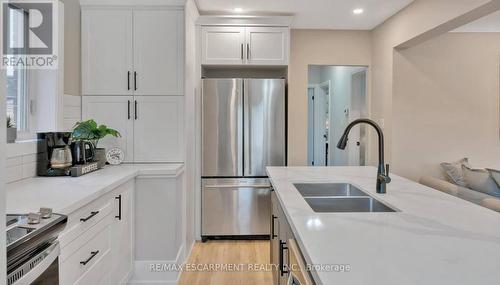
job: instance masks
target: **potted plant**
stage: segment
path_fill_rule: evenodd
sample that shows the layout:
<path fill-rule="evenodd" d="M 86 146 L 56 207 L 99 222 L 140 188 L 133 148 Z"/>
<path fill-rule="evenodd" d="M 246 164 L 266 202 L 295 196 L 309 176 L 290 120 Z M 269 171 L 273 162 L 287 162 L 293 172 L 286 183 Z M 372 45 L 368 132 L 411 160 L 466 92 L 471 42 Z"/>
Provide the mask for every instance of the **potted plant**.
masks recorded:
<path fill-rule="evenodd" d="M 100 140 L 106 137 L 106 136 L 121 137 L 121 134 L 116 130 L 109 128 L 105 125 L 98 125 L 93 119 L 89 119 L 89 120 L 76 123 L 73 129 L 73 139 L 76 140 L 88 141 L 91 142 L 95 149 L 95 155 L 94 160 L 104 165 L 106 161 L 106 149 L 97 147 Z"/>
<path fill-rule="evenodd" d="M 12 119 L 10 116 L 8 116 L 6 121 L 7 133 L 7 143 L 15 143 L 15 142 L 17 138 L 17 128 L 16 128 Z"/>

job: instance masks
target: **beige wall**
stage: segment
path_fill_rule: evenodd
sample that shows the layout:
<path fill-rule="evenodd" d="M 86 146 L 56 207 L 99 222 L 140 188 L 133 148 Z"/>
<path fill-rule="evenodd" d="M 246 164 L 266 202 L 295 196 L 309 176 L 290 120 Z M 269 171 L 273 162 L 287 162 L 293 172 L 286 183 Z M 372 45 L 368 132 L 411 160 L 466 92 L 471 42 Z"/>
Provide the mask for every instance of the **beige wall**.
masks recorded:
<path fill-rule="evenodd" d="M 64 71 L 64 93 L 70 95 L 81 95 L 81 77 L 80 52 L 81 44 L 80 21 L 80 9 L 79 0 L 63 0 L 65 12 L 65 23 L 64 30 L 65 28 L 64 49 L 65 54 Z"/>
<path fill-rule="evenodd" d="M 494 11 L 498 8 L 498 0 L 417 0 L 372 31 L 372 47 L 371 110 L 372 117 L 376 120 L 384 119 L 384 132 L 386 136 L 386 151 L 387 161 L 391 161 L 392 153 L 391 149 L 392 143 L 392 128 L 393 120 L 392 116 L 393 108 L 392 104 L 393 96 L 393 64 L 394 48 L 410 42 L 416 44 L 415 39 L 424 40 L 460 26 L 461 25 Z M 402 174 L 396 166 L 390 169 L 398 174 Z M 373 142 L 371 146 L 372 153 L 376 152 Z"/>
<path fill-rule="evenodd" d="M 307 101 L 308 65 L 358 65 L 369 66 L 371 49 L 370 42 L 370 35 L 368 31 L 297 30 L 291 30 L 291 47 L 288 82 L 288 157 L 289 165 L 307 165 Z"/>
<path fill-rule="evenodd" d="M 500 33 L 449 33 L 441 36 L 409 49 L 396 53 L 394 59 L 393 137 L 392 162 L 398 173 L 413 179 L 418 179 L 423 175 L 440 176 L 439 163 L 443 161 L 454 161 L 468 156 L 473 166 L 482 167 L 490 166 L 500 168 L 499 105 L 500 57 Z"/>

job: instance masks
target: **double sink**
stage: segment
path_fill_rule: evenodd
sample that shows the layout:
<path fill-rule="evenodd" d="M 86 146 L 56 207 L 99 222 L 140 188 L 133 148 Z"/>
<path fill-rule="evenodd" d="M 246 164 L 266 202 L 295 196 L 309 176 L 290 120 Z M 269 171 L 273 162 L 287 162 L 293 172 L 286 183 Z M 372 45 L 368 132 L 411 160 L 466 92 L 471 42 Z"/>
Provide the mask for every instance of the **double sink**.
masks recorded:
<path fill-rule="evenodd" d="M 390 207 L 364 192 L 352 184 L 344 183 L 295 183 L 294 186 L 304 198 L 314 212 L 396 212 L 397 210 Z"/>

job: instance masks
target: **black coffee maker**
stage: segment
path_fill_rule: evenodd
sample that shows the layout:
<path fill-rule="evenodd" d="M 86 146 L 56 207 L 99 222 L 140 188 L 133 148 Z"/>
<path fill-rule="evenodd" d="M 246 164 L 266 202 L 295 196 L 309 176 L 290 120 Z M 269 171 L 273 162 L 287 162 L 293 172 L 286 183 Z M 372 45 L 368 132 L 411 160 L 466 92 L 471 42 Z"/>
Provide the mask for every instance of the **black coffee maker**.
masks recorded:
<path fill-rule="evenodd" d="M 73 164 L 71 149 L 72 137 L 72 132 L 49 132 L 45 133 L 37 133 L 37 148 L 38 152 L 37 157 L 37 176 L 65 176 L 70 175 L 70 169 Z"/>

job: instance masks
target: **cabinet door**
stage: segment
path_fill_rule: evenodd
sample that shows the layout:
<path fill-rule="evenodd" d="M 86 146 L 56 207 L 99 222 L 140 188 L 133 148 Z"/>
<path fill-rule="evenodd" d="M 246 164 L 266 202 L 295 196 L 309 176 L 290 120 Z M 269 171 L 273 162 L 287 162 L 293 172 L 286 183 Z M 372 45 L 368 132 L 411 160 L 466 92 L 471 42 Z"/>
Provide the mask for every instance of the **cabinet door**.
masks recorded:
<path fill-rule="evenodd" d="M 289 43 L 289 28 L 267 27 L 246 27 L 246 49 L 247 54 L 246 56 L 248 64 L 265 65 L 288 65 Z"/>
<path fill-rule="evenodd" d="M 134 77 L 134 95 L 183 95 L 183 64 L 184 60 L 183 55 L 183 15 L 182 11 L 176 10 L 158 10 L 136 10 L 133 12 L 134 18 Z"/>
<path fill-rule="evenodd" d="M 277 207 L 277 203 L 278 203 L 276 195 L 274 191 L 271 194 L 271 208 L 272 212 L 271 219 L 271 243 L 270 252 L 271 264 L 277 266 L 279 265 L 280 243 L 279 235 L 280 227 L 279 213 Z M 280 272 L 277 267 L 273 267 L 272 273 L 273 277 L 273 284 L 278 285 L 280 280 L 279 276 Z"/>
<path fill-rule="evenodd" d="M 245 28 L 241 27 L 202 27 L 202 64 L 211 65 L 244 64 L 245 54 L 244 42 L 245 40 Z"/>
<path fill-rule="evenodd" d="M 102 147 L 108 149 L 114 147 L 118 147 L 125 152 L 125 162 L 133 162 L 133 114 L 132 112 L 133 96 L 84 96 L 82 100 L 82 117 L 84 120 L 93 119 L 99 124 L 104 124 L 111 128 L 118 130 L 122 136 L 117 138 L 109 136 L 99 141 L 98 147 Z"/>
<path fill-rule="evenodd" d="M 183 96 L 139 96 L 135 98 L 136 100 L 134 131 L 134 158 L 135 162 L 182 162 L 184 150 L 183 143 L 184 139 L 183 134 L 183 119 L 184 111 Z"/>
<path fill-rule="evenodd" d="M 82 10 L 82 52 L 82 95 L 123 95 L 132 94 L 130 83 L 132 68 L 132 12 L 129 10 Z"/>
<path fill-rule="evenodd" d="M 115 192 L 114 202 L 114 221 L 111 226 L 111 246 L 113 262 L 111 272 L 112 284 L 126 284 L 132 270 L 133 262 L 133 233 L 132 224 L 133 192 L 134 182 L 130 182 L 118 188 L 120 189 Z"/>

